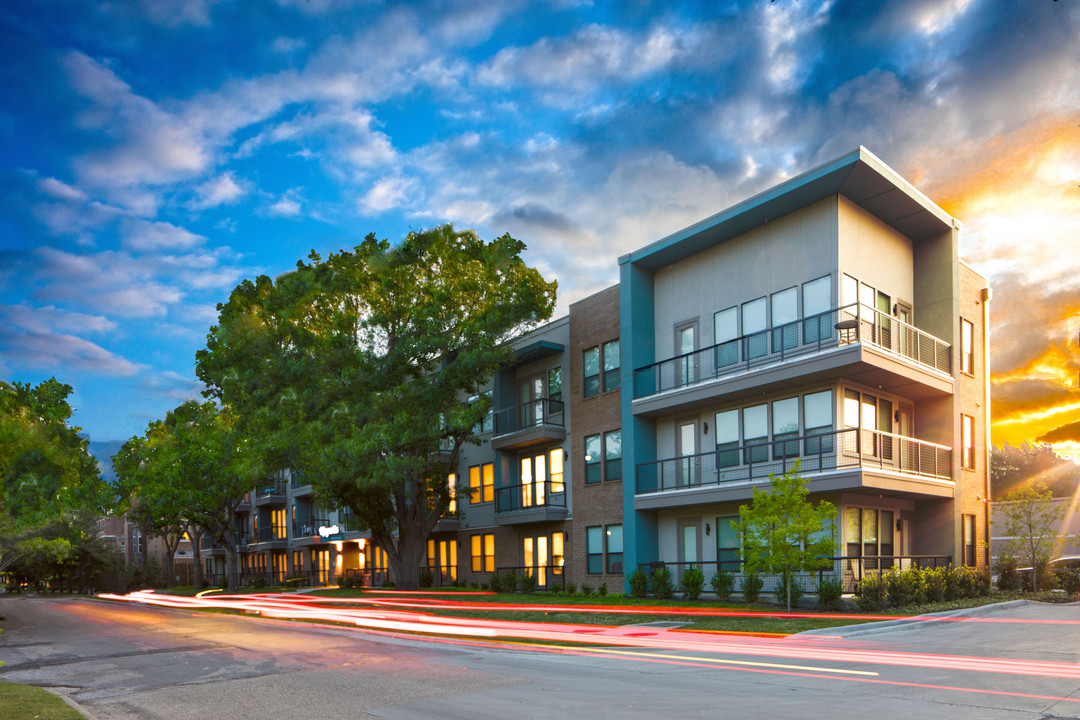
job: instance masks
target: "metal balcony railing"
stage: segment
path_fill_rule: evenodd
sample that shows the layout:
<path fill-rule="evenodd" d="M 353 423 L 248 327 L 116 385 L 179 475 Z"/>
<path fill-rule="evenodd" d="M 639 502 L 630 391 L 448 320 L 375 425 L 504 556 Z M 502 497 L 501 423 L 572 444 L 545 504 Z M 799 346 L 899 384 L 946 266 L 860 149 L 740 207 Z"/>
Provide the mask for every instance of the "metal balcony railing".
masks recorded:
<path fill-rule="evenodd" d="M 280 527 L 263 527 L 258 529 L 258 542 L 263 543 L 261 542 L 283 541 L 288 539 L 286 533 L 286 528 L 282 526 Z"/>
<path fill-rule="evenodd" d="M 286 482 L 279 479 L 277 480 L 269 480 L 259 485 L 255 491 L 255 499 L 260 500 L 266 498 L 279 496 L 284 498 L 286 494 Z"/>
<path fill-rule="evenodd" d="M 494 415 L 494 424 L 493 437 L 504 435 L 532 428 L 546 426 L 564 428 L 565 424 L 565 410 L 563 401 L 547 398 L 543 398 L 497 411 Z"/>
<path fill-rule="evenodd" d="M 306 520 L 298 521 L 293 523 L 292 530 L 293 538 L 303 538 L 317 536 L 320 527 L 326 527 L 330 526 L 329 520 L 325 518 L 314 518 Z"/>
<path fill-rule="evenodd" d="M 760 366 L 776 364 L 795 357 L 828 349 L 863 342 L 908 359 L 930 369 L 951 375 L 951 345 L 888 314 L 860 304 L 853 304 L 711 346 L 642 367 L 634 371 L 634 398 L 642 398 L 666 391 L 751 371 Z"/>
<path fill-rule="evenodd" d="M 547 507 L 566 507 L 566 500 L 565 483 L 561 481 L 555 483 L 550 480 L 497 488 L 495 497 L 496 513 L 519 511 Z"/>
<path fill-rule="evenodd" d="M 803 476 L 834 470 L 849 468 L 880 468 L 933 479 L 952 480 L 952 451 L 949 447 L 881 431 L 848 428 L 825 433 L 774 439 L 770 442 L 722 445 L 713 451 L 640 464 L 636 467 L 636 494 L 641 495 L 697 487 L 767 478 L 771 474 L 779 475 L 789 471 L 797 460 Z"/>

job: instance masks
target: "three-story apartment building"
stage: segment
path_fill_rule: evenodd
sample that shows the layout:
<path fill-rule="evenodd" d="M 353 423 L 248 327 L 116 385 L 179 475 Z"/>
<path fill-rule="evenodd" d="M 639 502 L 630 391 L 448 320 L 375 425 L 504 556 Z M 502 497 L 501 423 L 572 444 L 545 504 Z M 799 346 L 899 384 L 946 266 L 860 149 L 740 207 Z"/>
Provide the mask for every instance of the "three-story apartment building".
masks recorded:
<path fill-rule="evenodd" d="M 958 223 L 865 149 L 861 148 L 620 259 L 623 386 L 622 427 L 625 461 L 634 481 L 624 483 L 623 520 L 628 568 L 654 562 L 738 565 L 739 537 L 731 522 L 756 488 L 798 463 L 813 498 L 836 504 L 839 568 L 850 583 L 867 570 L 934 559 L 984 566 L 988 521 L 988 390 L 985 357 L 988 289 L 984 280 L 958 259 Z"/>

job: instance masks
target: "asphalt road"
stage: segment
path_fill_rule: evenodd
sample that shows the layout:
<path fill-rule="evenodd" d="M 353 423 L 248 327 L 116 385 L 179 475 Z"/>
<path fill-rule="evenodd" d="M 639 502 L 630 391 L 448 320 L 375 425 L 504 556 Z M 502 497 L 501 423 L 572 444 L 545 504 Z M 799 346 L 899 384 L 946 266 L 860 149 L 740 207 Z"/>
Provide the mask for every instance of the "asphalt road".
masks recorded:
<path fill-rule="evenodd" d="M 95 719 L 184 720 L 310 718 L 570 718 L 761 717 L 846 719 L 963 718 L 1080 718 L 1080 605 L 1009 604 L 982 611 L 967 621 L 862 626 L 766 642 L 727 637 L 716 651 L 613 647 L 569 652 L 555 648 L 438 641 L 227 615 L 216 615 L 81 599 L 1 597 L 0 679 L 60 689 Z"/>

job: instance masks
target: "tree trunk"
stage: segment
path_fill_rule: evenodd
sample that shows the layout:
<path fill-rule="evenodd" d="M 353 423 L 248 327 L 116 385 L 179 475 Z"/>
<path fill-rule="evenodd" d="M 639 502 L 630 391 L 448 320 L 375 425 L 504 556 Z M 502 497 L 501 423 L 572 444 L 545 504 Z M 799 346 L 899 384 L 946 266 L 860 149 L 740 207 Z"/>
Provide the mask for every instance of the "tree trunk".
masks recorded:
<path fill-rule="evenodd" d="M 227 586 L 229 591 L 236 591 L 239 587 L 239 574 L 237 560 L 236 535 L 231 526 L 227 526 L 221 538 L 226 554 L 226 566 Z"/>
<path fill-rule="evenodd" d="M 192 525 L 188 525 L 187 530 L 189 539 L 192 544 L 193 561 L 194 565 L 193 571 L 193 585 L 196 592 L 203 590 L 203 582 L 201 556 L 201 538 L 205 531 L 200 527 Z"/>
<path fill-rule="evenodd" d="M 420 534 L 414 531 L 398 535 L 396 552 L 388 553 L 390 568 L 394 575 L 396 589 L 404 590 L 419 590 L 420 563 L 425 558 L 427 533 Z"/>

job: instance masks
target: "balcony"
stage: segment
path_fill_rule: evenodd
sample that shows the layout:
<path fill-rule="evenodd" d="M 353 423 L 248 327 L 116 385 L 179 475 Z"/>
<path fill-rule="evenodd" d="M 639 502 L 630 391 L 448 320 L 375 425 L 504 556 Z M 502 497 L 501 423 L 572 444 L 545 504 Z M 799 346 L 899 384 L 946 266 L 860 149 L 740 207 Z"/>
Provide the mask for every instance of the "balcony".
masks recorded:
<path fill-rule="evenodd" d="M 637 465 L 636 472 L 635 505 L 638 509 L 655 508 L 743 499 L 751 496 L 750 485 L 787 472 L 796 462 L 811 491 L 820 492 L 867 489 L 876 492 L 884 490 L 918 496 L 953 497 L 952 451 L 949 447 L 881 431 L 850 428 L 821 434 L 797 436 L 765 443 L 736 445 L 704 453 Z"/>
<path fill-rule="evenodd" d="M 567 513 L 566 487 L 564 482 L 544 481 L 506 487 L 496 488 L 495 501 L 495 524 L 504 525 L 565 520 Z"/>
<path fill-rule="evenodd" d="M 566 436 L 564 403 L 560 400 L 543 398 L 498 411 L 494 415 L 494 425 L 491 445 L 495 450 L 513 450 L 540 444 L 565 441 Z"/>
<path fill-rule="evenodd" d="M 905 394 L 914 398 L 925 394 L 952 393 L 951 345 L 887 314 L 857 303 L 668 359 L 634 370 L 635 413 L 668 411 L 673 405 L 684 405 L 714 398 L 718 390 L 724 394 L 760 391 L 763 386 L 806 378 L 848 377 L 876 387 L 905 389 Z"/>
<path fill-rule="evenodd" d="M 303 474 L 297 472 L 292 475 L 290 483 L 293 497 L 300 497 L 309 496 L 313 494 L 310 480 Z"/>
<path fill-rule="evenodd" d="M 270 480 L 258 486 L 254 491 L 255 507 L 274 506 L 284 506 L 286 503 L 286 485 L 285 480 Z"/>
<path fill-rule="evenodd" d="M 312 538 L 318 536 L 320 527 L 329 527 L 330 521 L 325 518 L 313 518 L 311 519 L 294 522 L 292 526 L 292 539 L 295 541 L 306 541 L 310 542 Z"/>
<path fill-rule="evenodd" d="M 269 544 L 271 548 L 286 547 L 288 540 L 286 533 L 286 527 L 263 527 L 258 529 L 257 534 L 257 542 L 260 544 Z"/>

